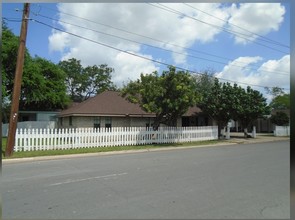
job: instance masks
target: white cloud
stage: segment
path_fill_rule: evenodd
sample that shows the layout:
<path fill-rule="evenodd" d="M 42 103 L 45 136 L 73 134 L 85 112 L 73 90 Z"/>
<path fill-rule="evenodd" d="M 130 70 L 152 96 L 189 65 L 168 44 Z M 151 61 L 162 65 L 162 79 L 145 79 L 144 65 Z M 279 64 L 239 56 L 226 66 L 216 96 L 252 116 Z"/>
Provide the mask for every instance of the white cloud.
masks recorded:
<path fill-rule="evenodd" d="M 268 70 L 280 73 L 290 73 L 290 55 L 286 55 L 279 60 L 270 60 L 266 62 L 261 65 L 261 68 L 258 69 L 258 71 Z"/>
<path fill-rule="evenodd" d="M 232 30 L 247 35 L 240 35 L 244 37 L 250 36 L 252 40 L 256 40 L 257 36 L 239 28 L 237 26 L 239 26 L 249 31 L 263 36 L 267 34 L 272 31 L 277 31 L 284 19 L 285 7 L 278 3 L 241 3 L 239 7 L 235 4 L 232 5 L 231 10 L 231 17 L 228 22 L 235 24 L 236 26 L 230 26 Z M 241 43 L 245 44 L 250 42 L 245 39 L 236 36 L 235 39 L 236 43 Z"/>
<path fill-rule="evenodd" d="M 226 65 L 223 70 L 215 75 L 218 78 L 227 79 L 232 81 L 246 83 L 239 86 L 246 87 L 246 85 L 244 84 L 257 85 L 271 87 L 275 87 L 275 86 L 288 89 L 290 88 L 290 55 L 287 55 L 277 60 L 269 60 L 261 64 L 259 68 L 252 68 L 251 65 L 257 63 L 263 59 L 260 57 L 240 57 Z M 263 93 L 265 93 L 264 88 L 256 87 L 252 85 L 253 89 L 261 91 Z M 288 90 L 285 91 L 288 92 Z"/>
<path fill-rule="evenodd" d="M 254 57 L 240 57 L 231 62 L 228 63 L 223 69 L 223 70 L 215 75 L 217 78 L 226 79 L 236 82 L 240 82 L 252 84 L 257 84 L 259 79 L 255 74 L 256 73 L 252 72 L 250 68 L 249 68 L 251 64 L 254 64 L 262 60 L 262 58 L 258 56 Z"/>
<path fill-rule="evenodd" d="M 49 48 L 50 52 L 55 51 L 62 51 L 67 47 L 69 42 L 68 37 L 66 33 L 53 31 L 52 33 L 53 34 L 49 36 Z"/>
<path fill-rule="evenodd" d="M 117 66 L 116 71 L 113 77 L 113 81 L 118 85 L 122 85 L 122 83 L 128 83 L 129 80 L 134 80 L 138 79 L 141 73 L 146 74 L 147 74 L 151 73 L 155 71 L 159 71 L 159 68 L 154 65 L 154 63 L 150 62 L 150 61 L 133 56 L 131 58 L 128 54 L 124 53 L 118 53 L 115 58 L 115 63 L 113 64 L 117 63 L 116 68 Z M 152 57 L 148 55 L 147 55 L 140 55 L 151 59 Z"/>
<path fill-rule="evenodd" d="M 144 43 L 162 47 L 179 52 L 170 54 L 176 65 L 186 63 L 186 51 L 185 47 L 190 47 L 196 42 L 207 43 L 214 40 L 215 36 L 221 31 L 186 17 L 176 15 L 147 4 L 130 4 L 124 3 L 120 4 L 89 3 L 72 3 L 58 4 L 58 7 L 61 12 L 73 14 L 78 17 L 69 16 L 63 13 L 59 13 L 60 21 L 64 21 L 121 37 Z M 127 65 L 127 63 L 123 64 L 115 63 L 115 59 L 121 52 L 112 50 L 106 47 L 99 46 L 92 42 L 62 33 L 53 32 L 49 39 L 50 51 L 60 51 L 63 55 L 63 59 L 74 57 L 81 60 L 82 64 L 87 65 L 91 65 L 105 63 L 115 68 L 116 72 L 120 72 L 123 74 L 121 69 L 116 69 Z M 142 45 L 83 29 L 60 22 L 59 24 L 67 31 L 95 41 L 103 43 L 124 50 L 128 50 L 136 53 L 141 54 Z M 196 13 L 196 10 L 179 3 L 162 4 L 180 11 L 201 20 L 207 19 L 209 23 L 211 18 L 202 13 Z M 190 4 L 226 19 L 229 13 L 220 8 L 220 4 Z M 136 59 L 135 63 L 128 62 L 131 66 L 127 69 L 132 69 L 132 65 L 138 65 L 139 59 Z M 95 22 L 89 22 L 76 17 L 86 18 Z M 117 30 L 109 27 L 116 27 L 125 31 Z M 127 32 L 137 33 L 139 35 L 133 35 Z M 161 59 L 158 57 L 149 56 L 154 59 Z M 147 69 L 152 65 L 149 61 Z M 161 42 L 150 39 L 160 39 Z M 130 60 L 134 59 L 128 55 Z M 223 26 L 225 22 L 220 22 Z M 174 46 L 179 44 L 181 47 Z M 141 63 L 147 64 L 147 61 Z M 141 37 L 146 36 L 147 38 Z M 178 54 L 183 53 L 184 55 Z"/>
<path fill-rule="evenodd" d="M 218 3 L 190 3 L 189 5 L 196 8 L 192 8 L 185 4 L 177 3 L 161 4 L 161 7 L 165 6 L 184 13 L 189 16 L 192 16 L 195 20 L 181 15 L 177 15 L 143 3 L 132 4 L 124 3 L 62 3 L 58 5 L 58 11 L 75 15 L 71 16 L 61 13 L 58 15 L 60 20 L 59 24 L 67 31 L 104 44 L 154 59 L 168 60 L 170 55 L 174 62 L 169 64 L 189 66 L 192 65 L 187 63 L 187 50 L 184 48 L 189 48 L 195 44 L 209 44 L 207 43 L 218 41 L 217 35 L 222 31 L 203 22 L 225 27 L 228 19 L 237 25 L 240 25 L 249 30 L 263 35 L 278 29 L 282 21 L 285 11 L 284 7 L 279 4 L 272 3 L 266 4 L 240 4 L 238 8 L 235 4 L 229 6 Z M 144 60 L 109 48 L 92 42 L 59 32 L 53 31 L 49 39 L 49 46 L 51 51 L 60 51 L 63 59 L 75 58 L 81 60 L 82 65 L 92 65 L 107 64 L 115 69 L 113 79 L 119 86 L 124 81 L 138 77 L 141 72 L 152 72 L 159 69 L 157 65 L 151 61 Z M 99 33 L 62 23 L 64 21 L 96 30 L 100 32 L 109 34 L 139 42 L 146 44 L 150 44 L 177 52 L 164 55 L 162 53 L 153 53 L 141 44 L 123 40 Z M 246 68 L 252 63 L 258 62 L 261 58 L 253 58 L 240 57 Z M 242 68 L 236 70 L 234 78 L 244 80 L 243 75 L 246 70 Z M 231 62 L 220 74 L 226 74 L 233 71 L 234 67 Z M 246 79 L 254 83 L 259 81 L 256 76 L 250 77 L 252 73 L 248 71 L 249 77 Z M 204 11 L 224 20 L 222 21 L 200 11 Z M 241 39 L 236 39 L 237 42 L 244 43 Z M 267 64 L 268 68 L 273 68 L 272 64 Z M 85 18 L 89 20 L 83 20 L 77 17 Z M 156 41 L 152 39 L 158 39 L 161 41 Z M 137 36 L 131 33 L 137 33 Z M 116 29 L 110 27 L 116 27 Z"/>

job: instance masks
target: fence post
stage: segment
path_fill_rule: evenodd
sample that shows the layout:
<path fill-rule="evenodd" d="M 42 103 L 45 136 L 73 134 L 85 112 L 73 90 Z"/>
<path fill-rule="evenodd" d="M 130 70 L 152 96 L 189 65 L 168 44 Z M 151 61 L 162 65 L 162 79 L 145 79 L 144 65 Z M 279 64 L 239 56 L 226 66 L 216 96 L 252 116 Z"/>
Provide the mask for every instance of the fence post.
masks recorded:
<path fill-rule="evenodd" d="M 256 126 L 253 126 L 252 135 L 253 138 L 256 138 Z"/>
<path fill-rule="evenodd" d="M 227 128 L 226 135 L 226 139 L 229 140 L 230 138 L 230 126 L 228 122 L 227 126 L 226 130 Z"/>

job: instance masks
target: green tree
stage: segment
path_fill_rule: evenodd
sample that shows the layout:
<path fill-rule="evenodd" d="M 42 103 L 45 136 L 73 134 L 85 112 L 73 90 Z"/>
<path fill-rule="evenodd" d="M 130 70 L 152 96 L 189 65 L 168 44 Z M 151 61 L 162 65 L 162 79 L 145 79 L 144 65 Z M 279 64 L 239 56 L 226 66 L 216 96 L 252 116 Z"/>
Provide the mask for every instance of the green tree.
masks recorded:
<path fill-rule="evenodd" d="M 287 94 L 285 93 L 283 88 L 275 87 L 271 88 L 271 89 L 266 87 L 265 89 L 268 94 L 272 95 L 272 99 L 269 105 L 270 105 L 271 108 L 275 110 L 285 110 L 290 109 L 290 94 Z"/>
<path fill-rule="evenodd" d="M 277 96 L 271 100 L 270 106 L 272 109 L 279 110 L 286 110 L 290 109 L 290 94 L 284 94 Z"/>
<path fill-rule="evenodd" d="M 270 87 L 265 87 L 265 89 L 266 93 L 272 95 L 274 97 L 278 97 L 276 96 L 283 95 L 284 93 L 284 89 L 279 87 L 275 87 L 269 88 Z"/>
<path fill-rule="evenodd" d="M 250 124 L 252 122 L 257 119 L 266 115 L 270 114 L 270 109 L 268 105 L 267 104 L 266 99 L 259 91 L 255 90 L 253 90 L 249 85 L 246 90 L 242 89 L 242 88 L 235 85 L 233 91 L 235 95 L 236 102 L 233 106 L 232 113 L 233 119 L 238 120 L 242 123 L 241 124 L 244 129 L 244 135 L 246 138 L 248 134 L 247 129 L 247 128 Z"/>
<path fill-rule="evenodd" d="M 280 126 L 285 126 L 289 124 L 289 118 L 287 114 L 283 112 L 276 112 L 276 114 L 271 116 L 270 119 L 273 124 Z"/>
<path fill-rule="evenodd" d="M 95 95 L 107 90 L 116 90 L 115 86 L 111 80 L 111 73 L 115 70 L 107 66 L 107 64 L 103 64 L 98 66 L 97 65 L 84 67 L 81 65 L 81 61 L 74 58 L 70 58 L 72 59 L 62 61 L 58 64 L 66 74 L 66 80 L 65 80 L 67 87 L 68 93 L 71 99 L 71 100 L 79 102 L 83 101 L 94 95 Z"/>
<path fill-rule="evenodd" d="M 83 77 L 83 68 L 81 64 L 81 61 L 74 58 L 72 58 L 67 60 L 61 61 L 58 64 L 61 69 L 65 72 L 66 76 L 65 81 L 67 88 L 67 92 L 70 97 L 71 101 L 82 101 L 81 94 L 81 87 L 83 83 L 84 78 Z"/>
<path fill-rule="evenodd" d="M 201 95 L 202 96 L 206 95 L 204 94 L 206 93 L 211 90 L 211 89 L 214 85 L 215 81 L 214 74 L 213 70 L 206 70 L 201 74 L 196 74 L 194 77 L 195 80 L 197 85 L 196 89 L 197 93 Z"/>
<path fill-rule="evenodd" d="M 155 113 L 156 117 L 152 129 L 157 130 L 160 124 L 165 124 L 169 126 L 177 126 L 177 119 L 183 115 L 187 111 L 190 106 L 194 106 L 197 102 L 199 97 L 196 92 L 196 83 L 188 72 L 180 71 L 176 71 L 176 67 L 170 66 L 168 71 L 163 71 L 162 75 L 159 75 L 156 71 L 150 74 L 141 74 L 140 79 L 134 81 L 130 81 L 122 90 L 122 96 L 127 98 L 131 102 L 139 104 L 143 110 L 151 113 Z"/>
<path fill-rule="evenodd" d="M 2 94 L 3 96 L 2 105 L 4 100 L 9 99 L 7 100 L 11 100 L 11 98 L 13 87 L 15 70 L 19 44 L 19 37 L 15 36 L 13 33 L 4 23 L 2 26 L 2 49 L 1 53 L 2 59 L 2 68 L 1 72 L 2 76 Z M 27 49 L 25 51 L 25 57 L 24 66 L 27 66 L 30 61 L 31 61 L 31 57 Z"/>
<path fill-rule="evenodd" d="M 54 64 L 44 59 L 37 57 L 33 59 L 26 48 L 25 52 L 25 56 L 21 90 L 20 109 L 23 110 L 51 110 L 65 107 L 68 101 L 64 85 L 64 76 L 61 70 Z M 12 31 L 4 25 L 2 27 L 2 77 L 3 75 L 2 88 L 3 93 L 2 106 L 6 106 L 3 112 L 4 116 L 3 120 L 7 123 L 9 116 L 9 112 L 13 88 L 16 64 L 19 42 L 19 37 L 15 36 Z"/>
<path fill-rule="evenodd" d="M 70 100 L 66 93 L 66 87 L 64 83 L 65 77 L 64 73 L 58 66 L 51 62 L 45 59 L 39 57 L 35 57 L 26 67 L 24 71 L 23 82 L 22 87 L 20 104 L 20 108 L 24 110 L 50 110 L 63 109 L 69 104 Z"/>
<path fill-rule="evenodd" d="M 234 96 L 232 95 L 233 91 L 232 86 L 228 83 L 220 83 L 218 79 L 216 78 L 215 77 L 213 85 L 209 89 L 204 92 L 203 93 L 200 104 L 199 105 L 203 112 L 207 113 L 207 114 L 217 122 L 218 128 L 218 135 L 220 139 L 221 137 L 221 131 L 228 123 L 231 118 L 232 120 L 232 114 L 234 102 L 236 101 Z"/>
<path fill-rule="evenodd" d="M 105 91 L 112 91 L 116 90 L 116 87 L 111 80 L 111 74 L 114 70 L 114 69 L 107 66 L 107 64 L 103 64 L 98 66 L 97 65 L 91 66 L 87 66 L 87 67 L 83 69 L 83 82 L 81 87 L 79 91 L 80 94 L 85 94 L 83 100 L 87 99 L 93 95 L 101 93 Z"/>

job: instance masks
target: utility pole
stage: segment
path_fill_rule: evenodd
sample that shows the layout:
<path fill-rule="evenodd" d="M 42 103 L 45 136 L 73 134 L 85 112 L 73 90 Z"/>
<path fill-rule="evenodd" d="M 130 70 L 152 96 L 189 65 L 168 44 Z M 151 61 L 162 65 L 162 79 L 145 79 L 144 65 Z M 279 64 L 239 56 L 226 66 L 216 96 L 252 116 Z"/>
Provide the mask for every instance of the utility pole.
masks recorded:
<path fill-rule="evenodd" d="M 26 39 L 27 33 L 28 24 L 29 12 L 29 3 L 25 3 L 24 6 L 22 21 L 20 36 L 20 41 L 18 51 L 16 67 L 14 83 L 12 101 L 12 103 L 10 115 L 9 127 L 7 145 L 5 153 L 6 157 L 10 157 L 11 156 L 13 152 L 13 148 L 15 144 L 15 137 L 17 125 L 18 117 L 19 103 L 21 88 L 24 60 Z"/>

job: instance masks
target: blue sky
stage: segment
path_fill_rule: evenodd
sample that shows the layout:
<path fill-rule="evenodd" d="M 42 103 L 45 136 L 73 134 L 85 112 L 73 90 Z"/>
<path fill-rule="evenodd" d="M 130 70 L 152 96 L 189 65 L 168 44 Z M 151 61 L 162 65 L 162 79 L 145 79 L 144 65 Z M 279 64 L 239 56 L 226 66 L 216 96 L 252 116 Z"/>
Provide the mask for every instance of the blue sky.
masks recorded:
<path fill-rule="evenodd" d="M 154 60 L 198 72 L 211 69 L 218 78 L 230 80 L 239 83 L 243 86 L 249 84 L 255 89 L 262 91 L 264 86 L 279 86 L 285 88 L 289 93 L 290 83 L 290 28 L 290 9 L 288 4 L 272 3 L 260 4 L 254 3 L 234 4 L 208 3 L 202 4 L 198 3 L 150 4 L 143 3 L 131 4 L 78 3 L 50 4 L 39 3 L 31 5 L 30 18 L 78 35 L 82 37 L 120 49 L 122 51 L 117 51 L 80 38 L 63 33 L 33 21 L 29 22 L 27 41 L 27 46 L 32 56 L 36 55 L 50 60 L 56 63 L 63 59 L 75 58 L 80 60 L 84 66 L 105 63 L 116 69 L 112 80 L 119 86 L 131 80 L 138 78 L 141 73 L 150 73 L 156 70 L 160 72 L 167 67 L 150 61 Z M 10 19 L 21 19 L 22 12 L 16 12 L 14 8 L 23 9 L 23 4 L 2 3 L 2 17 Z M 7 25 L 18 36 L 20 31 L 20 22 L 7 21 Z M 250 42 L 221 30 L 222 29 L 240 34 L 246 34 Z M 128 39 L 132 42 L 100 34 L 97 31 Z M 148 58 L 144 59 L 121 52 L 126 51 Z M 146 46 L 146 44 L 165 49 L 161 50 Z M 85 27 L 84 30 L 74 24 Z M 278 42 L 286 46 L 277 46 Z M 65 24 L 64 21 L 74 25 Z M 271 43 L 265 41 L 276 41 Z"/>

